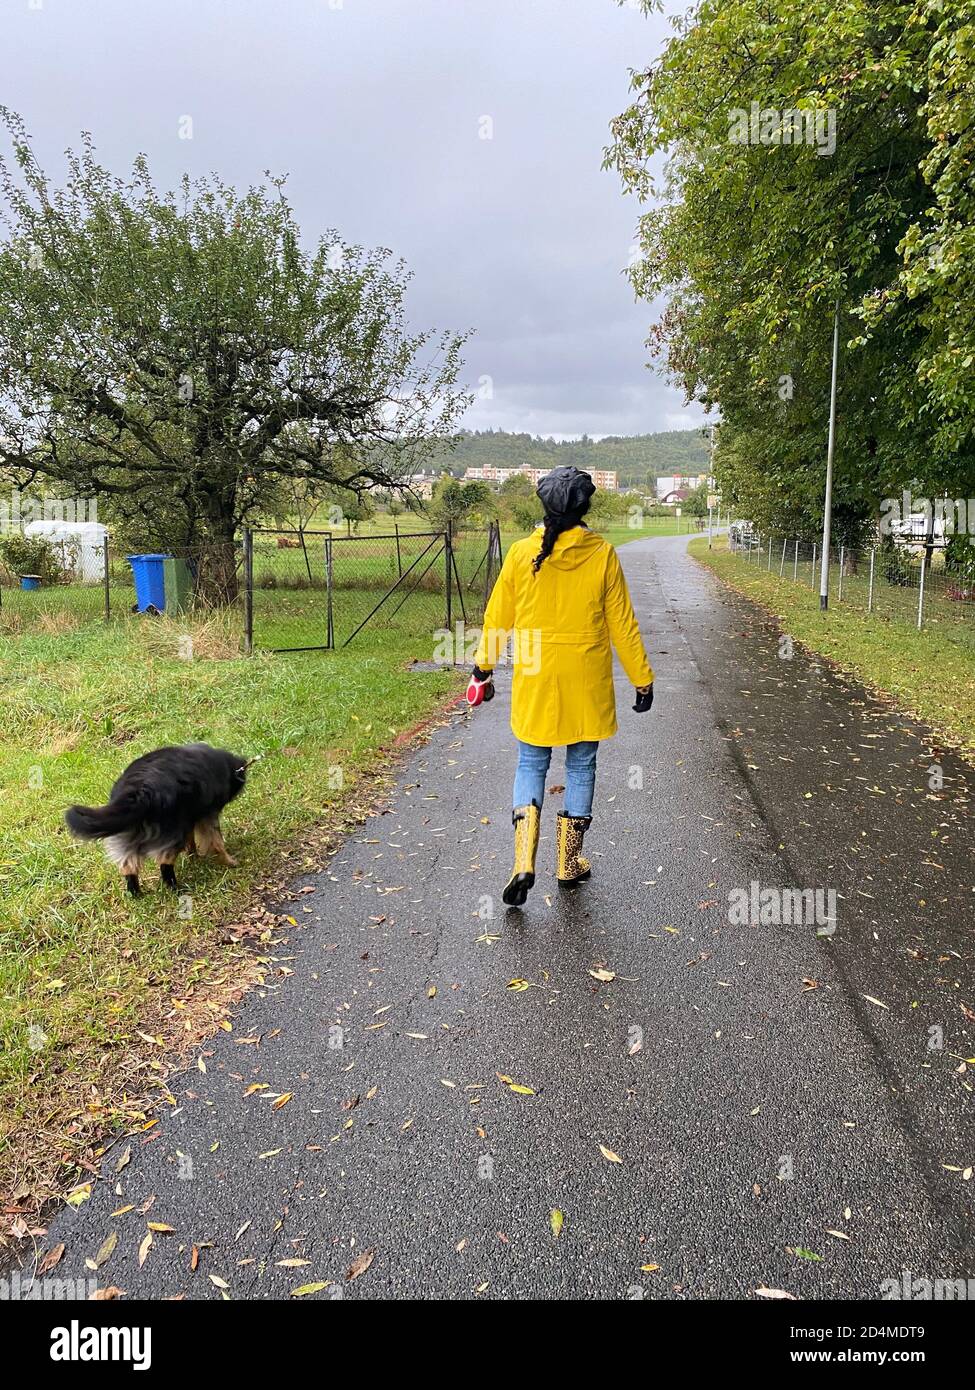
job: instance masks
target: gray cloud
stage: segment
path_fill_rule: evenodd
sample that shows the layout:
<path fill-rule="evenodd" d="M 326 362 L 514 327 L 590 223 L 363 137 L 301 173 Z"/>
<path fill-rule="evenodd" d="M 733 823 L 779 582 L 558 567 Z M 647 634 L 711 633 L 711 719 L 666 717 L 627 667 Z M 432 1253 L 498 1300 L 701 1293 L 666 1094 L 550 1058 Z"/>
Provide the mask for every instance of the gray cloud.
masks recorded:
<path fill-rule="evenodd" d="M 47 166 L 56 169 L 81 128 L 92 131 L 103 161 L 121 172 L 144 150 L 161 186 L 213 168 L 238 186 L 258 180 L 265 169 L 288 173 L 290 197 L 309 236 L 334 225 L 346 239 L 389 246 L 415 269 L 410 307 L 415 325 L 476 329 L 466 355 L 468 379 L 493 378 L 493 400 L 478 400 L 466 424 L 558 435 L 624 433 L 679 427 L 701 419 L 644 362 L 650 307 L 636 304 L 622 272 L 632 241 L 637 207 L 600 166 L 610 118 L 627 102 L 628 68 L 647 63 L 666 32 L 666 21 L 604 0 L 138 0 L 46 0 L 35 10 L 23 0 L 4 0 L 5 102 L 24 114 Z M 192 139 L 180 139 L 180 120 L 192 119 Z"/>

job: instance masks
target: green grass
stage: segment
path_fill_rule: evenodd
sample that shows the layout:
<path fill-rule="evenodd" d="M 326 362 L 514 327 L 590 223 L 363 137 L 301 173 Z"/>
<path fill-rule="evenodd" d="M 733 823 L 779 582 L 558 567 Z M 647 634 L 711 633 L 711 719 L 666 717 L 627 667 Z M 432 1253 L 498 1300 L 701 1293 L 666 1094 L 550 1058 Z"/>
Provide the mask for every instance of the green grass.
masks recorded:
<path fill-rule="evenodd" d="M 594 523 L 593 528 L 603 537 L 617 547 L 630 541 L 657 536 L 671 536 L 691 534 L 707 526 L 706 517 L 701 524 L 693 517 L 686 516 L 680 517 L 648 517 L 642 527 L 630 527 L 627 523 L 602 525 Z"/>
<path fill-rule="evenodd" d="M 123 1117 L 116 1066 L 138 1046 L 137 1026 L 167 1013 L 175 987 L 194 975 L 206 980 L 220 951 L 215 925 L 235 918 L 275 861 L 297 870 L 304 862 L 300 849 L 282 858 L 312 825 L 340 824 L 364 772 L 388 763 L 387 750 L 457 684 L 452 673 L 410 674 L 408 659 L 430 657 L 430 634 L 372 631 L 360 645 L 324 655 L 238 657 L 235 619 L 198 624 L 129 618 L 0 640 L 0 672 L 4 689 L 4 748 L 0 828 L 0 1093 L 0 1158 L 6 1178 L 44 1185 L 99 1122 Z M 148 866 L 144 899 L 131 901 L 97 845 L 74 843 L 61 823 L 70 802 L 104 803 L 113 780 L 133 757 L 163 743 L 203 740 L 247 754 L 264 753 L 243 796 L 225 814 L 225 838 L 242 867 L 229 871 L 213 861 L 181 860 L 181 875 L 192 902 L 192 920 L 185 920 L 175 899 L 156 891 L 157 870 Z M 195 660 L 181 659 L 179 642 L 189 629 L 195 640 Z M 75 1140 L 63 1138 L 70 1120 L 78 1128 Z"/>
<path fill-rule="evenodd" d="M 839 602 L 834 578 L 830 608 L 824 615 L 819 608 L 818 587 L 794 583 L 790 570 L 780 579 L 773 556 L 773 573 L 729 550 L 723 537 L 709 553 L 705 539 L 690 542 L 689 553 L 712 569 L 727 584 L 773 613 L 792 637 L 879 691 L 885 692 L 952 741 L 971 751 L 975 749 L 975 648 L 972 631 L 975 613 L 968 613 L 967 624 L 959 620 L 958 605 L 937 596 L 932 597 L 931 623 L 919 632 L 914 624 L 918 594 L 890 593 L 891 585 L 876 586 L 878 611 L 868 615 L 864 597 L 844 576 L 844 600 Z M 941 617 L 939 603 L 946 608 L 950 617 Z"/>

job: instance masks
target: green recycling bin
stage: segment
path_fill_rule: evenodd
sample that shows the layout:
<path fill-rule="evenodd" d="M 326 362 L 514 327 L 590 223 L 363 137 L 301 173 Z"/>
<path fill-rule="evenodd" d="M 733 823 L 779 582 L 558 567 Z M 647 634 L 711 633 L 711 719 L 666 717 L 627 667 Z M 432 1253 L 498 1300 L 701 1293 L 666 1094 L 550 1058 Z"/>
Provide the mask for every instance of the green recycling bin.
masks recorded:
<path fill-rule="evenodd" d="M 173 557 L 166 557 L 163 561 L 165 604 L 165 611 L 171 615 L 189 610 L 193 593 L 193 581 L 191 572 L 185 560 Z"/>

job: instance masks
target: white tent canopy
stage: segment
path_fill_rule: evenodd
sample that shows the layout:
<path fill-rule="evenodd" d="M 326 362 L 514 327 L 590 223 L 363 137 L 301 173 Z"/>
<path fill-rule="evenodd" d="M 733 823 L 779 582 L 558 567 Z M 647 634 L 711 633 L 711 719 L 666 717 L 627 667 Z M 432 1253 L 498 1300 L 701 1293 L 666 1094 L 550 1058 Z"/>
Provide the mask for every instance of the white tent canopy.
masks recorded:
<path fill-rule="evenodd" d="M 23 531 L 26 536 L 35 537 L 40 536 L 54 544 L 62 556 L 65 570 L 71 572 L 75 578 L 84 582 L 97 582 L 102 580 L 104 575 L 104 548 L 106 543 L 107 527 L 101 523 L 87 521 L 37 520 L 24 524 Z"/>

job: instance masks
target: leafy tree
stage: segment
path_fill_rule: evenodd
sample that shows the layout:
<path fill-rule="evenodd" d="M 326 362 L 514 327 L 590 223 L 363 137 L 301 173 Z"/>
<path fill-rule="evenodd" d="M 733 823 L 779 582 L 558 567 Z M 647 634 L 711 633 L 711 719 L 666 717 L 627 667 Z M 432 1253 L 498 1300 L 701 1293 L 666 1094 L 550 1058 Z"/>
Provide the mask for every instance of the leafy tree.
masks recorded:
<path fill-rule="evenodd" d="M 492 490 L 488 485 L 480 482 L 462 483 L 446 474 L 437 484 L 427 510 L 439 527 L 451 526 L 456 530 L 461 530 L 472 518 L 476 512 L 490 508 L 494 497 Z"/>
<path fill-rule="evenodd" d="M 702 482 L 695 488 L 690 491 L 682 504 L 682 510 L 692 516 L 700 518 L 708 514 L 708 504 L 709 490 L 706 482 Z"/>
<path fill-rule="evenodd" d="M 516 473 L 504 480 L 499 489 L 499 495 L 504 499 L 509 502 L 519 498 L 531 498 L 536 496 L 536 489 L 530 478 L 523 474 Z"/>
<path fill-rule="evenodd" d="M 942 226 L 942 236 L 962 235 L 950 216 L 932 221 L 933 183 L 949 160 L 932 151 L 931 56 L 940 41 L 946 76 L 942 122 L 964 143 L 957 101 L 965 61 L 948 58 L 945 33 L 952 4 L 811 0 L 798 9 L 782 0 L 704 0 L 681 18 L 658 60 L 633 77 L 633 101 L 615 123 L 607 158 L 646 207 L 638 222 L 642 258 L 631 271 L 637 292 L 666 306 L 651 332 L 650 345 L 689 398 L 720 409 L 723 422 L 715 464 L 725 497 L 767 524 L 816 529 L 821 519 L 834 305 L 841 303 L 842 360 L 835 480 L 837 539 L 853 539 L 878 511 L 880 500 L 921 479 L 930 494 L 958 475 L 962 447 L 971 466 L 971 435 L 961 421 L 949 439 L 933 414 L 924 353 L 938 341 L 932 284 L 905 285 L 905 254 L 926 244 L 914 229 Z M 945 279 L 956 287 L 958 243 Z M 963 157 L 946 180 L 964 178 Z M 950 351 L 947 361 L 957 368 L 966 358 Z M 747 141 L 742 139 L 741 113 L 748 115 Z"/>
<path fill-rule="evenodd" d="M 306 250 L 279 178 L 239 194 L 216 177 L 183 181 L 178 194 L 157 192 L 141 155 L 126 181 L 99 166 L 89 137 L 69 156 L 66 184 L 56 189 L 40 166 L 21 118 L 0 107 L 13 158 L 0 158 L 0 213 L 8 234 L 0 253 L 0 460 L 22 481 L 50 478 L 75 495 L 111 499 L 116 512 L 142 521 L 150 535 L 164 510 L 169 542 L 200 547 L 201 582 L 210 597 L 227 598 L 236 591 L 234 534 L 241 523 L 260 515 L 283 480 L 339 485 L 353 495 L 395 482 L 447 447 L 467 399 L 457 388 L 462 337 L 408 331 L 404 312 L 408 272 L 386 251 L 344 245 L 333 231 Z"/>

